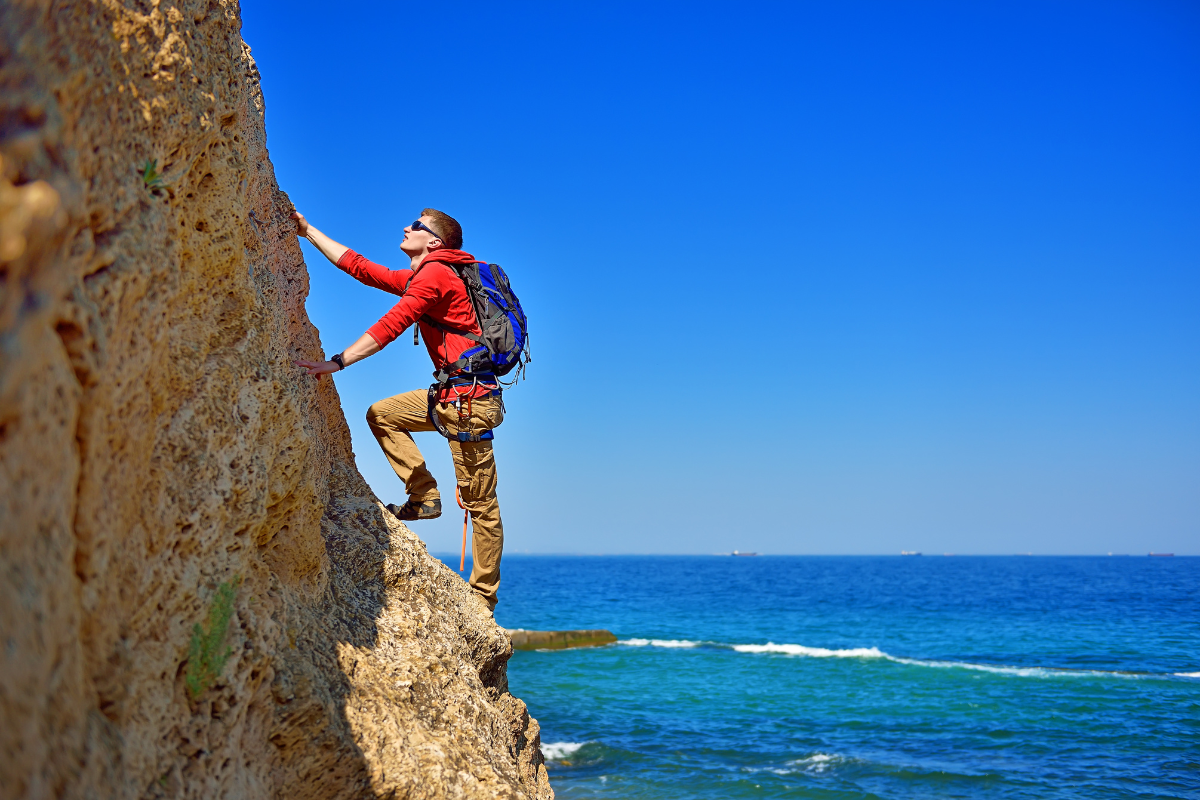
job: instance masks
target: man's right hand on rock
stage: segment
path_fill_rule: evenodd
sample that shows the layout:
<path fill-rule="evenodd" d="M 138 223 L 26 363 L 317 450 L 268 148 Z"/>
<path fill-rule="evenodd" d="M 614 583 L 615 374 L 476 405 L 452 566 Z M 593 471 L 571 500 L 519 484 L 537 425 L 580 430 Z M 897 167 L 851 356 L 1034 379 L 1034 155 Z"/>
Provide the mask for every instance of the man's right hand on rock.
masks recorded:
<path fill-rule="evenodd" d="M 311 243 L 332 263 L 336 265 L 341 256 L 349 249 L 334 241 L 314 227 L 309 224 L 304 216 L 297 211 L 293 211 L 290 217 L 296 224 L 296 233 L 298 237 L 307 239 Z"/>
<path fill-rule="evenodd" d="M 308 223 L 304 216 L 297 211 L 293 211 L 290 216 L 296 223 L 296 235 L 301 238 L 306 238 L 308 233 Z"/>

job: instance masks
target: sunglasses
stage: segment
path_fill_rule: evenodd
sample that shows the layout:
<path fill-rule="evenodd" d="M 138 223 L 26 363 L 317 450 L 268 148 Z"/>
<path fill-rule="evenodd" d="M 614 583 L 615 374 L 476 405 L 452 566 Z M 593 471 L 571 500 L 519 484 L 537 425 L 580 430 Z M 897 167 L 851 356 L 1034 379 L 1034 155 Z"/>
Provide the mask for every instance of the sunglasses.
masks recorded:
<path fill-rule="evenodd" d="M 444 241 L 442 236 L 419 220 L 414 220 L 409 227 L 413 230 L 422 230 L 427 232 L 436 238 Z"/>

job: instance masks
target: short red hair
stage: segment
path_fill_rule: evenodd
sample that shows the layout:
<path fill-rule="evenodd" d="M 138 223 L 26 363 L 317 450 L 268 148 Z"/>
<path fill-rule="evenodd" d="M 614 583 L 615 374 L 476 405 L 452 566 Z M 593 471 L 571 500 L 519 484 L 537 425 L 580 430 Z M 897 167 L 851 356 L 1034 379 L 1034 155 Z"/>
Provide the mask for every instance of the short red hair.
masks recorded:
<path fill-rule="evenodd" d="M 452 249 L 461 249 L 463 242 L 462 228 L 455 219 L 444 213 L 432 208 L 427 208 L 422 211 L 422 216 L 430 217 L 431 223 L 429 227 L 433 229 L 446 246 Z"/>

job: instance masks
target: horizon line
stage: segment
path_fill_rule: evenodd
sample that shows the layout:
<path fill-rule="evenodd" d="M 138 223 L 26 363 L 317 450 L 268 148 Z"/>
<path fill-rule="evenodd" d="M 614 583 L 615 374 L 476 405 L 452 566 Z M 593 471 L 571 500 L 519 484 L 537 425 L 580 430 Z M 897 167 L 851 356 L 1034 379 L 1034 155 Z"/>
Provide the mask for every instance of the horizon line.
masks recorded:
<path fill-rule="evenodd" d="M 1031 558 L 1047 557 L 1060 558 L 1148 558 L 1155 557 L 1190 558 L 1200 556 L 1196 553 L 1065 553 L 931 553 L 915 552 L 911 554 L 897 553 L 860 553 L 856 554 L 832 553 L 779 553 L 743 552 L 737 557 L 807 557 L 866 558 L 889 557 L 903 558 L 922 557 L 987 558 Z M 582 552 L 554 552 L 514 551 L 505 553 L 505 557 L 522 556 L 617 557 L 733 557 L 735 553 L 682 553 L 660 552 L 653 553 L 623 552 L 592 553 Z M 457 551 L 428 551 L 432 556 L 459 555 Z"/>

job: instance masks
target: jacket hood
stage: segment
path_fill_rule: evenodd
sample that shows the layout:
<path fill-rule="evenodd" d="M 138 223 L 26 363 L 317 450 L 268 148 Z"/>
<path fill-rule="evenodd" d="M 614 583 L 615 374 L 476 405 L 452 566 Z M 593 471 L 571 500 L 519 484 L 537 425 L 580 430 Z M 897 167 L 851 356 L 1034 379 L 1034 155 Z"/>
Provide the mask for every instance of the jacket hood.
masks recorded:
<path fill-rule="evenodd" d="M 441 262 L 447 264 L 469 264 L 478 261 L 472 255 L 464 251 L 454 249 L 442 248 L 432 252 L 423 259 L 420 266 L 434 262 Z"/>

